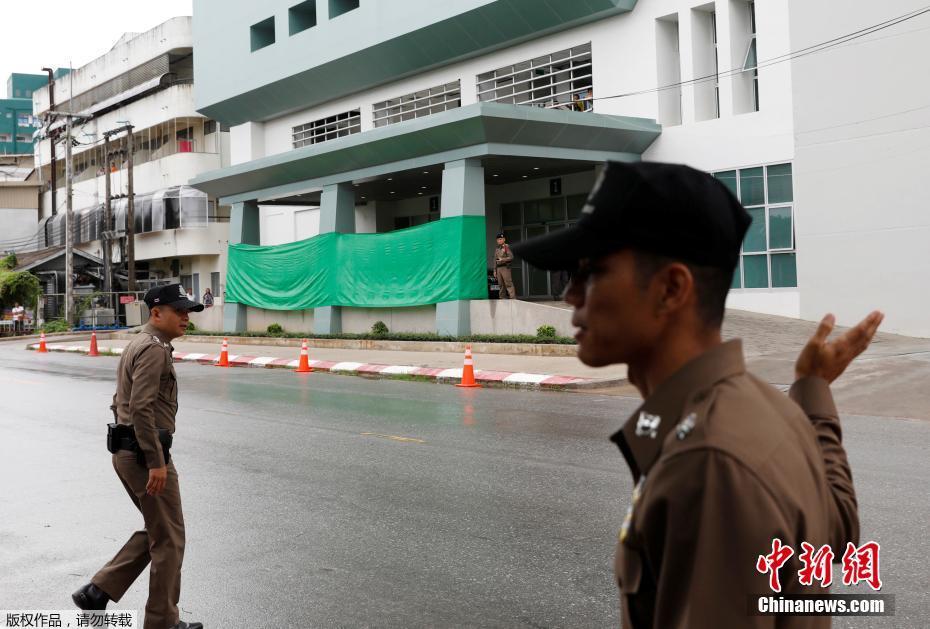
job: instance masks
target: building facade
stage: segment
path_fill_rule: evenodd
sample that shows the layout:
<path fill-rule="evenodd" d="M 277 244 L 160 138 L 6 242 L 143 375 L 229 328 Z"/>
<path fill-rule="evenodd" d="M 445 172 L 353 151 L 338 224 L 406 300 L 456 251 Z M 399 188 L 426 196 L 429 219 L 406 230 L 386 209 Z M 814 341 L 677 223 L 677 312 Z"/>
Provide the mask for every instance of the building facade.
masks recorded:
<path fill-rule="evenodd" d="M 865 294 L 832 295 L 829 266 L 805 228 L 806 214 L 840 216 L 844 208 L 803 198 L 797 152 L 801 101 L 816 110 L 822 87 L 796 50 L 841 35 L 824 20 L 796 25 L 801 3 L 794 0 L 718 0 L 701 4 L 679 0 L 549 0 L 483 0 L 378 2 L 371 0 L 281 0 L 233 8 L 217 0 L 194 0 L 198 112 L 231 126 L 231 166 L 196 177 L 191 184 L 232 205 L 229 280 L 235 288 L 226 308 L 225 329 L 258 329 L 271 319 L 315 332 L 363 331 L 388 308 L 396 328 L 456 334 L 495 331 L 495 308 L 475 277 L 492 266 L 493 235 L 502 230 L 511 243 L 572 225 L 604 160 L 649 160 L 685 163 L 713 174 L 729 185 L 754 217 L 733 282 L 728 306 L 794 317 L 818 318 L 824 306 L 836 312 L 841 323 L 856 321 L 873 305 L 888 310 L 887 328 L 919 334 L 902 311 L 912 305 L 894 299 L 872 304 Z M 512 275 L 523 300 L 556 300 L 565 286 L 566 275 L 539 271 L 516 259 Z M 484 239 L 477 244 L 461 233 L 446 244 L 460 264 L 450 265 L 434 224 L 464 216 L 483 220 Z M 283 274 L 265 290 L 245 280 L 282 260 L 305 268 L 304 274 Z M 377 254 L 364 259 L 384 272 L 365 285 L 351 281 L 361 274 L 359 243 Z M 427 243 L 421 267 L 404 260 L 404 237 Z M 417 281 L 432 285 L 458 284 L 458 290 L 413 290 Z M 353 290 L 315 290 L 327 282 Z M 822 180 L 810 174 L 811 188 Z"/>
<path fill-rule="evenodd" d="M 110 179 L 114 231 L 127 232 L 129 135 L 118 130 L 132 124 L 132 147 L 136 276 L 139 290 L 159 283 L 181 282 L 199 298 L 208 286 L 219 294 L 224 281 L 229 209 L 217 204 L 216 199 L 187 185 L 192 176 L 228 165 L 228 133 L 220 124 L 197 113 L 194 107 L 193 43 L 190 17 L 176 17 L 144 33 L 126 33 L 107 53 L 54 82 L 55 111 L 77 114 L 73 121 L 73 229 L 75 246 L 98 258 L 103 258 L 104 206 L 106 199 L 106 177 Z M 64 117 L 50 112 L 49 90 L 46 86 L 34 92 L 36 114 L 45 120 L 44 139 L 35 146 L 36 163 L 44 186 L 39 230 L 47 247 L 61 246 L 65 240 L 66 175 Z M 117 275 L 125 280 L 125 246 L 113 246 L 113 260 L 122 270 Z M 116 131 L 109 139 L 109 156 L 105 155 L 104 135 Z M 51 163 L 51 141 L 57 141 L 55 165 Z"/>
<path fill-rule="evenodd" d="M 32 93 L 47 83 L 47 76 L 15 73 L 7 79 L 7 97 L 0 100 L 0 155 L 16 155 L 33 154 L 33 135 L 38 125 L 33 113 Z"/>

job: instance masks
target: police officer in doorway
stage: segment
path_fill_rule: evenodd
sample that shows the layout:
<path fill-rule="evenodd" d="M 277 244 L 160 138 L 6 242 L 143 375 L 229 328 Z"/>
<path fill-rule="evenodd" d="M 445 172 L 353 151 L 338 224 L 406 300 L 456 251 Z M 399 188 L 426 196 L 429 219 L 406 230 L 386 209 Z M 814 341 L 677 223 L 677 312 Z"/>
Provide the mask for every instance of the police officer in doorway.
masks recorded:
<path fill-rule="evenodd" d="M 500 288 L 499 298 L 504 299 L 515 299 L 515 291 L 512 280 L 511 271 L 511 267 L 514 257 L 509 245 L 506 242 L 504 233 L 498 233 L 496 240 L 497 245 L 495 249 L 495 279 Z"/>
<path fill-rule="evenodd" d="M 203 311 L 204 306 L 191 301 L 180 283 L 150 289 L 143 298 L 151 311 L 148 322 L 122 352 L 117 372 L 117 387 L 112 406 L 117 423 L 112 425 L 108 440 L 116 473 L 134 504 L 143 515 L 144 528 L 134 533 L 113 559 L 94 575 L 90 582 L 71 596 L 78 607 L 85 610 L 104 610 L 109 600 L 118 601 L 147 566 L 151 562 L 149 594 L 145 610 L 144 629 L 202 629 L 202 623 L 187 623 L 179 620 L 180 575 L 185 543 L 185 533 L 177 472 L 169 451 L 177 410 L 177 386 L 171 341 L 185 333 L 191 312 Z"/>
<path fill-rule="evenodd" d="M 550 270 L 570 269 L 576 271 L 565 294 L 578 329 L 579 357 L 588 366 L 627 363 L 629 378 L 645 401 L 613 438 L 633 473 L 634 489 L 629 511 L 619 531 L 615 565 L 624 627 L 687 628 L 830 627 L 830 616 L 754 616 L 747 608 L 752 596 L 773 594 L 762 558 L 772 550 L 775 538 L 795 551 L 780 573 L 782 594 L 825 594 L 824 587 L 802 587 L 798 578 L 801 543 L 831 547 L 838 562 L 849 542 L 858 544 L 859 526 L 856 496 L 829 385 L 870 342 L 884 315 L 874 311 L 860 325 L 829 342 L 834 319 L 828 314 L 795 363 L 796 379 L 788 397 L 746 371 L 740 340 L 721 341 L 725 301 L 751 217 L 724 185 L 709 175 L 683 166 L 652 163 L 610 163 L 593 189 L 576 226 L 515 245 L 515 252 L 534 266 Z"/>

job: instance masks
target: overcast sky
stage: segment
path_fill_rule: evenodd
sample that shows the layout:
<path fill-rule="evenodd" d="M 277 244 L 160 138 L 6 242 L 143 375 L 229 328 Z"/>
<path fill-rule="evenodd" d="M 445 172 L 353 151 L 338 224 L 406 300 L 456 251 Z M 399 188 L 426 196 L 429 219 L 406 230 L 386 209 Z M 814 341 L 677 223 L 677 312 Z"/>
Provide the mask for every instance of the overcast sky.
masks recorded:
<path fill-rule="evenodd" d="M 70 63 L 77 68 L 106 53 L 124 32 L 144 32 L 172 17 L 192 14 L 192 0 L 30 0 L 16 3 L 9 1 L 0 2 L 12 23 L 6 26 L 0 39 L 0 97 L 6 97 L 6 83 L 11 72 L 42 74 L 41 67 L 68 67 Z"/>

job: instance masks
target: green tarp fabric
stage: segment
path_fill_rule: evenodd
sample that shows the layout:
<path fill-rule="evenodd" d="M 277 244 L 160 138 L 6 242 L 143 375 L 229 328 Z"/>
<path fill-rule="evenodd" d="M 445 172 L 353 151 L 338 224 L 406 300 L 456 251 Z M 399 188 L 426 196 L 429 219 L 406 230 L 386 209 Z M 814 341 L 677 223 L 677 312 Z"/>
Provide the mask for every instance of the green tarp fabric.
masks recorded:
<path fill-rule="evenodd" d="M 265 309 L 296 310 L 325 306 L 396 307 L 416 306 L 448 301 L 487 298 L 487 281 L 485 239 L 485 219 L 481 216 L 463 216 L 449 218 L 394 232 L 374 234 L 323 234 L 303 241 L 273 246 L 238 244 L 229 246 L 226 301 Z"/>

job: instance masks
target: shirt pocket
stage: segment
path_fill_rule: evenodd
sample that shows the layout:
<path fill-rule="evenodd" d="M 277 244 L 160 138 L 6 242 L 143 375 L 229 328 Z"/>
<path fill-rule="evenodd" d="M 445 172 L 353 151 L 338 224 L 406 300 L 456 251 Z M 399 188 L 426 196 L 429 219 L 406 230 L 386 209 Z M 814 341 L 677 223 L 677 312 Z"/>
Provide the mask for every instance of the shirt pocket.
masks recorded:
<path fill-rule="evenodd" d="M 162 379 L 159 394 L 160 398 L 164 401 L 172 405 L 176 404 L 177 398 L 177 384 L 176 375 L 173 368 L 170 368 L 165 374 Z"/>

